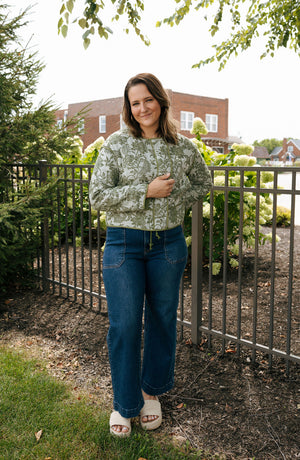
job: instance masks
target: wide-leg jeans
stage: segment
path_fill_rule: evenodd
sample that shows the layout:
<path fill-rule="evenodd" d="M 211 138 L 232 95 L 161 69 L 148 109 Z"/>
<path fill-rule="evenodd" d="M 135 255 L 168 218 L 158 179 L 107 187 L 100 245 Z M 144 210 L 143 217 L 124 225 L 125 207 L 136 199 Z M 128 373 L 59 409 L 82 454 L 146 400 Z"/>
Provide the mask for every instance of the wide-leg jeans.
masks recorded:
<path fill-rule="evenodd" d="M 174 374 L 176 343 L 176 325 L 180 283 L 187 260 L 187 247 L 181 226 L 169 230 L 153 232 L 123 228 L 108 227 L 103 260 L 103 277 L 107 299 L 109 320 L 110 324 L 107 339 L 114 397 L 114 407 L 123 417 L 130 418 L 138 415 L 144 404 L 142 389 L 149 395 L 159 395 L 171 389 L 174 384 Z M 142 332 L 144 322 L 143 359 L 141 361 Z"/>

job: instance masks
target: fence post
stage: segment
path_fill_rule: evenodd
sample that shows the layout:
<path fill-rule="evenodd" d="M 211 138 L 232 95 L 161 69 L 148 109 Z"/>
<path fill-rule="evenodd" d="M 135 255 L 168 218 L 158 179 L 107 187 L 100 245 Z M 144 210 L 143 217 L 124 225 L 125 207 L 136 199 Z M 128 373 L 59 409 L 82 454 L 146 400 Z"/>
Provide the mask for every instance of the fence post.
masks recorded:
<path fill-rule="evenodd" d="M 192 210 L 192 243 L 191 266 L 192 296 L 191 326 L 192 343 L 196 344 L 200 344 L 200 328 L 202 321 L 202 281 L 203 259 L 203 201 L 202 199 L 193 205 Z"/>
<path fill-rule="evenodd" d="M 42 287 L 43 291 L 49 291 L 49 230 L 48 213 L 46 209 L 44 212 L 44 216 L 41 223 L 41 248 L 42 270 Z M 39 160 L 40 180 L 40 187 L 46 182 L 47 178 L 47 160 Z"/>

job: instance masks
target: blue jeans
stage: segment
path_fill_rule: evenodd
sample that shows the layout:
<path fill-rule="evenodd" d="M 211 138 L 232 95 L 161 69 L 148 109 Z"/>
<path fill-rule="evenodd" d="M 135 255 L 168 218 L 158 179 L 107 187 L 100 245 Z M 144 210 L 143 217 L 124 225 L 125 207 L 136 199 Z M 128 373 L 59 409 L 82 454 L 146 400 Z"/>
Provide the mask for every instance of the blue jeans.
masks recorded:
<path fill-rule="evenodd" d="M 130 418 L 138 415 L 144 404 L 142 389 L 149 395 L 159 395 L 171 389 L 174 383 L 174 376 L 177 312 L 180 281 L 187 261 L 187 248 L 181 226 L 169 230 L 154 232 L 122 228 L 107 227 L 106 243 L 103 258 L 103 277 L 107 299 L 110 326 L 107 339 L 114 397 L 114 407 L 123 417 Z M 141 364 L 142 330 L 144 305 L 145 306 L 143 361 Z"/>

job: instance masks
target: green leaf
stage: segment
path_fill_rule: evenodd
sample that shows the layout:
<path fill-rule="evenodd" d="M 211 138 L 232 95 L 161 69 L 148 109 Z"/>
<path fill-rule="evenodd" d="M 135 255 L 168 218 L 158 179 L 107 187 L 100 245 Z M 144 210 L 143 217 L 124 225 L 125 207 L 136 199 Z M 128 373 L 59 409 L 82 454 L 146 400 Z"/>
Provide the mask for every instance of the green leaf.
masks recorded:
<path fill-rule="evenodd" d="M 88 38 L 86 38 L 83 43 L 84 49 L 87 49 L 89 47 L 90 43 L 90 39 Z"/>
<path fill-rule="evenodd" d="M 72 13 L 74 5 L 73 0 L 68 0 L 67 3 L 67 8 L 70 13 Z"/>
<path fill-rule="evenodd" d="M 82 18 L 78 21 L 79 26 L 83 29 L 87 27 L 88 23 L 87 23 L 86 19 Z"/>
<path fill-rule="evenodd" d="M 61 32 L 64 38 L 66 38 L 68 31 L 68 27 L 67 25 L 63 25 L 61 28 Z"/>

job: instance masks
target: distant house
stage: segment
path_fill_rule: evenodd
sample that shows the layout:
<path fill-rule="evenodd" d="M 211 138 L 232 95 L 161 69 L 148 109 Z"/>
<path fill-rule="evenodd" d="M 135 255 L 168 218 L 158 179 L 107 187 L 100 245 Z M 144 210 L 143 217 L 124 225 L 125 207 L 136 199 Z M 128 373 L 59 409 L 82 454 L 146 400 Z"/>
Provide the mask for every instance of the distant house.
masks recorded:
<path fill-rule="evenodd" d="M 292 165 L 296 160 L 300 160 L 300 139 L 293 139 L 287 140 L 286 137 L 283 141 L 283 146 L 274 148 L 270 155 L 272 162 L 281 162 L 287 165 Z"/>
<path fill-rule="evenodd" d="M 172 114 L 178 125 L 179 132 L 189 138 L 194 137 L 190 132 L 192 127 L 194 118 L 199 117 L 204 121 L 207 127 L 208 131 L 207 135 L 202 138 L 205 143 L 217 152 L 227 154 L 232 144 L 232 139 L 228 135 L 228 99 L 223 99 L 194 95 L 167 90 L 170 98 L 171 104 Z M 106 139 L 109 135 L 118 130 L 123 126 L 122 113 L 123 97 L 116 97 L 116 98 L 97 100 L 87 102 L 75 103 L 69 104 L 67 110 L 60 110 L 56 112 L 56 117 L 57 123 L 62 125 L 63 121 L 73 116 L 81 110 L 87 107 L 88 111 L 84 118 L 81 137 L 85 148 L 99 137 L 102 136 Z M 242 142 L 235 138 L 234 142 Z"/>
<path fill-rule="evenodd" d="M 254 149 L 253 153 L 252 151 L 252 156 L 256 158 L 258 164 L 261 164 L 271 160 L 271 158 L 267 148 L 262 146 L 256 146 Z"/>

